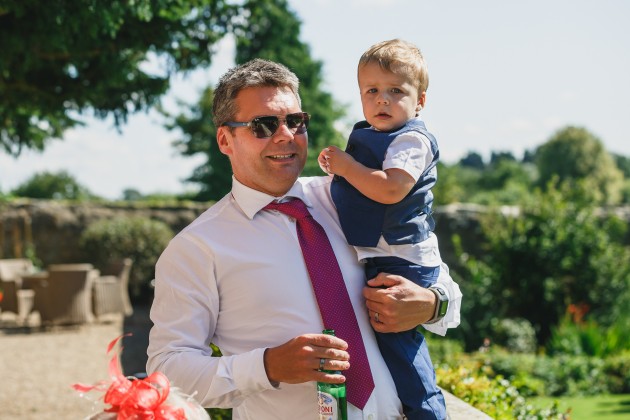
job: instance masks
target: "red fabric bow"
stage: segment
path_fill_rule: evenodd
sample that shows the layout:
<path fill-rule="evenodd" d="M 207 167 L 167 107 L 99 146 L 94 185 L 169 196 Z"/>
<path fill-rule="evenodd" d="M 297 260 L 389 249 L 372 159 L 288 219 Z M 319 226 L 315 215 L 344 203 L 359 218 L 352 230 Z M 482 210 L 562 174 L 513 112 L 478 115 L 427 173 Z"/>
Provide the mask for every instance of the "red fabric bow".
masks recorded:
<path fill-rule="evenodd" d="M 119 364 L 117 354 L 114 355 L 109 364 L 109 374 L 112 382 L 101 381 L 93 385 L 75 384 L 71 386 L 77 391 L 84 393 L 93 390 L 105 391 L 104 402 L 112 406 L 104 411 L 117 414 L 117 420 L 186 420 L 184 408 L 171 406 L 165 403 L 170 391 L 170 384 L 166 376 L 160 372 L 156 372 L 143 379 L 130 380 L 123 375 Z M 122 335 L 109 343 L 106 353 L 109 353 L 119 340 L 126 335 Z"/>

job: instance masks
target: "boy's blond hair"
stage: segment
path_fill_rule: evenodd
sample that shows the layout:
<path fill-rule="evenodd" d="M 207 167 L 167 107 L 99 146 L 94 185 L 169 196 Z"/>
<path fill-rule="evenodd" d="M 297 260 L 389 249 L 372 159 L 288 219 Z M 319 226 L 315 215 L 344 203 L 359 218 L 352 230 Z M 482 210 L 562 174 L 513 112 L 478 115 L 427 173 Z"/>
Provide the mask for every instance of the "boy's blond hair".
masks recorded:
<path fill-rule="evenodd" d="M 359 61 L 358 68 L 371 63 L 377 63 L 382 69 L 408 77 L 417 88 L 420 95 L 427 90 L 429 81 L 427 65 L 418 47 L 411 43 L 400 39 L 394 39 L 381 42 L 374 45 L 364 52 Z"/>

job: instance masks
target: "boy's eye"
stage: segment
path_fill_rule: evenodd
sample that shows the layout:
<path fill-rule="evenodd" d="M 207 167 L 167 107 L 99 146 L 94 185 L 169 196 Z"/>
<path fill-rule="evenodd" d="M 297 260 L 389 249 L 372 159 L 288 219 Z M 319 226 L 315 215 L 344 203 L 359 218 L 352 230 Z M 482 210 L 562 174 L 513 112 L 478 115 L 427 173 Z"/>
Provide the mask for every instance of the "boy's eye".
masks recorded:
<path fill-rule="evenodd" d="M 402 90 L 398 88 L 392 88 L 391 91 L 393 93 L 402 93 Z"/>
<path fill-rule="evenodd" d="M 377 89 L 375 88 L 371 88 L 367 90 L 367 93 L 376 93 L 377 91 Z"/>

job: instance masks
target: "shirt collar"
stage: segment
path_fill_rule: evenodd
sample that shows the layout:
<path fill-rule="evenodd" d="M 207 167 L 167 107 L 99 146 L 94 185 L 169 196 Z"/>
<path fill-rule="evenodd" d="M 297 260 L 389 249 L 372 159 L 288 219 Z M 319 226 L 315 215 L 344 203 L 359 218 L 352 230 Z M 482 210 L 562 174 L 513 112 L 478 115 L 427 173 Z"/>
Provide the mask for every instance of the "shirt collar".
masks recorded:
<path fill-rule="evenodd" d="M 246 186 L 238 181 L 233 175 L 232 178 L 232 189 L 231 193 L 233 198 L 236 203 L 249 219 L 253 219 L 256 214 L 268 204 L 274 201 L 280 202 L 284 201 L 288 198 L 297 198 L 303 201 L 308 208 L 312 207 L 310 200 L 306 197 L 301 183 L 296 181 L 289 191 L 284 195 L 280 197 L 276 197 L 259 191 Z"/>

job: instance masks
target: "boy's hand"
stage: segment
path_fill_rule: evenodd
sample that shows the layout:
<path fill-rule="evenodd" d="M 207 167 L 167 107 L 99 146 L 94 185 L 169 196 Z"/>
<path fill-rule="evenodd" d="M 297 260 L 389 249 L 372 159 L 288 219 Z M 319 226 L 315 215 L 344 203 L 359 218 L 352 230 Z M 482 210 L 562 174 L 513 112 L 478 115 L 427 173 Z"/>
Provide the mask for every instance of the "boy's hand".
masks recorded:
<path fill-rule="evenodd" d="M 326 173 L 330 175 L 332 175 L 329 168 L 328 159 L 326 154 L 328 150 L 328 148 L 324 148 L 320 153 L 318 157 L 318 162 L 321 169 Z"/>
<path fill-rule="evenodd" d="M 321 167 L 323 162 L 326 168 L 326 172 L 341 176 L 345 176 L 350 167 L 355 161 L 353 157 L 336 146 L 330 146 L 321 151 L 319 159 Z"/>

